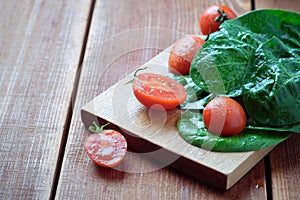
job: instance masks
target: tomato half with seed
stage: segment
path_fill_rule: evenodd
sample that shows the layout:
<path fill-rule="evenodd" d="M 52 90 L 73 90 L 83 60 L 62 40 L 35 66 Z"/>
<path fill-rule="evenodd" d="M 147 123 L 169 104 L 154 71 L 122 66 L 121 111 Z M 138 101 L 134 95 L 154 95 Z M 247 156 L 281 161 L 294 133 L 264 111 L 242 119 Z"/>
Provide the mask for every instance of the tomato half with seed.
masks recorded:
<path fill-rule="evenodd" d="M 177 41 L 176 42 L 170 51 L 168 63 L 169 65 L 169 71 L 172 73 L 180 75 L 185 75 L 189 74 L 190 66 L 193 59 L 198 50 L 199 50 L 205 41 L 201 38 L 198 36 L 190 36 L 190 35 L 182 38 Z"/>
<path fill-rule="evenodd" d="M 223 5 L 215 5 L 208 7 L 202 14 L 199 20 L 199 24 L 202 34 L 207 35 L 214 32 L 218 30 L 221 23 L 222 23 L 226 20 L 233 19 L 237 17 L 237 16 L 233 10 L 227 6 Z"/>
<path fill-rule="evenodd" d="M 211 100 L 205 107 L 203 111 L 203 120 L 206 127 L 209 132 L 218 135 L 225 136 L 231 136 L 236 135 L 242 132 L 246 125 L 246 115 L 244 110 L 238 102 L 231 98 L 223 96 L 219 96 Z"/>
<path fill-rule="evenodd" d="M 114 167 L 121 163 L 125 156 L 127 151 L 127 143 L 125 138 L 120 132 L 113 130 L 104 130 L 97 128 L 95 132 L 87 137 L 84 143 L 84 146 L 87 154 L 92 161 L 98 165 L 102 167 L 109 168 Z"/>
<path fill-rule="evenodd" d="M 157 74 L 153 73 L 142 73 L 135 77 L 135 78 L 132 82 L 132 86 L 134 94 L 137 100 L 147 108 L 160 109 L 164 109 L 168 110 L 172 109 L 176 107 L 185 101 L 186 97 L 186 90 L 182 85 L 171 78 L 164 75 Z M 161 106 L 155 106 L 159 104 Z"/>

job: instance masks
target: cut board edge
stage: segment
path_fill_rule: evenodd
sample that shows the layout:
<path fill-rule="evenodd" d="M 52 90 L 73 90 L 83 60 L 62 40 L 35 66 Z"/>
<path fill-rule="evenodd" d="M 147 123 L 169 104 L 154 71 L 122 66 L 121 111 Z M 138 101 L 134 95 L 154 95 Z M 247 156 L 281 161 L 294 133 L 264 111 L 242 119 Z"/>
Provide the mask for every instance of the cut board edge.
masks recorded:
<path fill-rule="evenodd" d="M 162 159 L 167 156 L 174 157 L 174 156 L 179 158 L 165 166 L 170 166 L 175 169 L 182 173 L 195 178 L 199 180 L 204 183 L 206 183 L 218 188 L 223 189 L 228 189 L 228 175 L 221 172 L 215 169 L 208 167 L 204 165 L 199 165 L 199 163 L 193 161 L 183 156 L 176 155 L 175 153 L 165 149 L 164 150 L 162 157 L 153 157 L 149 158 L 154 160 L 162 163 L 166 162 Z M 111 128 L 118 131 L 122 133 L 126 139 L 128 143 L 128 147 L 131 151 L 138 152 L 150 152 L 160 147 L 144 139 L 139 137 L 131 137 L 136 134 L 122 131 L 116 124 L 112 124 L 107 128 Z M 82 109 L 81 114 L 82 120 L 86 128 L 94 121 L 98 122 L 100 124 L 104 124 L 108 122 L 107 120 L 93 114 L 86 110 Z M 185 170 L 188 168 L 190 170 Z"/>
<path fill-rule="evenodd" d="M 246 174 L 266 155 L 275 147 L 271 147 L 273 148 L 268 148 L 258 151 L 250 153 L 246 152 L 249 156 L 241 162 L 239 166 L 237 166 L 230 172 L 225 172 L 219 169 L 208 166 L 203 163 L 196 162 L 182 155 L 178 155 L 178 159 L 169 165 L 179 171 L 187 175 L 195 178 L 203 182 L 213 186 L 224 190 L 228 190 L 233 186 Z M 128 147 L 132 150 L 136 152 L 151 151 L 157 148 L 158 146 L 150 141 L 144 139 L 137 136 L 133 133 L 129 134 L 123 131 L 124 127 L 123 126 L 121 130 L 117 124 L 111 124 L 112 128 L 119 130 L 125 137 L 128 142 Z M 86 129 L 92 122 L 96 121 L 100 124 L 104 124 L 110 121 L 101 116 L 96 115 L 85 107 L 82 107 L 81 112 L 81 117 Z M 176 152 L 172 152 L 166 149 L 165 150 L 165 154 L 172 156 L 177 155 Z M 152 158 L 160 162 L 165 162 L 160 158 L 154 157 Z M 209 152 L 210 154 L 214 154 L 216 152 Z M 135 135 L 137 137 L 131 137 L 131 135 Z"/>

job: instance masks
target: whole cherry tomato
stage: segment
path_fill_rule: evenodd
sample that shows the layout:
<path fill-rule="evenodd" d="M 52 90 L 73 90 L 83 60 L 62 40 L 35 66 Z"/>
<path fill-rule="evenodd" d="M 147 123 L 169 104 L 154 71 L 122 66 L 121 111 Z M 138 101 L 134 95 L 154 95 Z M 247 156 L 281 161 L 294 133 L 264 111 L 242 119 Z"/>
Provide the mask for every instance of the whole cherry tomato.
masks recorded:
<path fill-rule="evenodd" d="M 237 17 L 237 16 L 233 10 L 228 7 L 224 5 L 214 5 L 210 7 L 209 7 L 204 11 L 200 17 L 199 22 L 200 27 L 202 34 L 207 35 L 214 32 L 218 30 L 221 23 L 222 23 L 226 20 L 233 19 Z"/>
<path fill-rule="evenodd" d="M 206 127 L 209 132 L 217 135 L 226 136 L 230 136 L 235 135 L 241 133 L 246 125 L 246 115 L 244 110 L 238 102 L 231 98 L 223 96 L 219 96 L 211 100 L 205 107 L 203 111 L 203 120 Z"/>
<path fill-rule="evenodd" d="M 176 41 L 176 42 L 172 48 L 170 53 L 168 62 L 169 64 L 169 71 L 172 73 L 179 75 L 185 75 L 189 74 L 190 66 L 191 63 L 194 57 L 197 52 L 201 47 L 205 41 L 199 37 L 197 36 L 186 36 Z"/>

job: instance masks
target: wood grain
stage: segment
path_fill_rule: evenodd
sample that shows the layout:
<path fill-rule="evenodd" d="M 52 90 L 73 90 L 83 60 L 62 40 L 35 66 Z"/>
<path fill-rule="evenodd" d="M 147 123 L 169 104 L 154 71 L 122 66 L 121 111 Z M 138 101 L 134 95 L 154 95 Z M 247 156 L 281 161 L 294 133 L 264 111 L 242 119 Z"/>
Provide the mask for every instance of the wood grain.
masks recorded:
<path fill-rule="evenodd" d="M 135 154 L 128 154 L 124 162 L 138 167 L 143 171 L 150 171 L 146 173 L 128 173 L 112 169 L 103 169 L 94 165 L 86 156 L 83 147 L 83 141 L 90 133 L 85 129 L 80 117 L 80 108 L 88 102 L 132 71 L 156 55 L 163 49 L 171 44 L 183 34 L 198 33 L 197 21 L 200 14 L 208 5 L 215 3 L 215 1 L 160 1 L 156 0 L 150 1 L 137 1 L 129 0 L 125 2 L 121 1 L 97 1 L 95 8 L 84 62 L 82 66 L 80 80 L 67 145 L 56 197 L 58 199 L 68 198 L 75 199 L 153 199 L 266 199 L 266 192 L 264 172 L 264 161 L 260 163 L 231 189 L 225 192 L 206 185 L 169 167 L 151 171 L 158 163 Z M 229 4 L 241 14 L 251 9 L 250 1 L 221 1 L 222 3 Z M 160 40 L 148 32 L 160 33 L 157 29 L 142 30 L 146 27 L 156 27 L 169 30 L 162 33 L 164 40 Z M 126 33 L 134 33 L 130 37 Z M 259 182 L 262 187 L 256 187 Z M 140 44 L 139 49 L 134 45 Z M 143 31 L 136 31 L 138 29 Z"/>
<path fill-rule="evenodd" d="M 293 134 L 289 139 L 278 146 L 270 155 L 270 169 L 271 175 L 272 193 L 273 199 L 279 200 L 282 199 L 288 199 L 292 200 L 294 199 L 298 199 L 300 195 L 299 186 L 298 188 L 299 183 L 300 171 L 299 172 L 300 166 L 300 152 L 299 148 L 300 140 L 300 134 Z"/>
<path fill-rule="evenodd" d="M 1 1 L 0 6 L 0 35 L 0 110 L 0 156 L 1 160 L 0 167 L 0 199 L 46 199 L 50 197 L 58 159 L 60 146 L 65 132 L 65 126 L 72 96 L 73 86 L 75 80 L 85 32 L 90 2 L 85 0 L 78 0 L 75 5 L 73 0 L 50 1 L 42 0 L 31 1 L 23 0 L 13 0 L 9 1 Z"/>
<path fill-rule="evenodd" d="M 287 0 L 283 1 L 279 0 L 256 0 L 255 3 L 255 8 L 258 9 L 266 8 L 279 9 L 288 10 L 293 11 L 300 12 L 300 5 L 299 1 L 291 0 Z"/>
<path fill-rule="evenodd" d="M 300 162 L 300 154 L 299 150 L 300 138 L 297 134 L 291 137 L 286 141 L 281 144 L 275 149 L 271 152 L 269 157 L 270 161 L 270 168 L 268 174 L 270 174 L 270 186 L 271 184 L 270 193 L 270 199 L 271 197 L 275 200 L 289 199 L 291 200 L 298 199 L 300 195 L 299 184 L 300 170 L 299 172 Z M 273 0 L 265 0 L 261 1 L 255 1 L 255 5 L 256 9 L 269 8 L 273 8 L 282 9 L 299 12 L 300 10 L 300 5 L 298 1 L 289 0 L 285 1 Z"/>
<path fill-rule="evenodd" d="M 83 65 L 78 67 L 81 56 L 91 6 L 95 0 L 62 0 L 58 1 L 36 0 L 9 0 L 0 3 L 0 119 L 0 199 L 51 199 L 55 197 L 56 177 L 59 173 L 61 154 L 60 150 L 64 150 L 64 141 L 68 139 L 56 195 L 56 199 L 229 199 L 296 199 L 300 196 L 298 187 L 299 183 L 299 135 L 294 135 L 275 149 L 270 155 L 266 170 L 264 160 L 258 164 L 233 187 L 228 191 L 218 190 L 181 173 L 168 166 L 155 171 L 161 164 L 138 154 L 130 153 L 126 156 L 125 163 L 139 168 L 146 173 L 127 173 L 121 170 L 105 169 L 96 166 L 86 157 L 82 144 L 89 132 L 85 130 L 80 117 L 80 108 L 88 102 L 132 71 L 156 55 L 184 34 L 199 34 L 198 21 L 201 12 L 210 5 L 217 3 L 229 5 L 240 15 L 251 9 L 250 0 L 220 0 L 216 1 L 204 0 L 181 1 L 177 0 L 140 0 L 116 0 L 112 1 L 98 0 L 95 8 Z M 273 8 L 286 9 L 299 12 L 299 1 L 257 0 L 255 4 L 256 8 Z M 80 80 L 76 99 L 71 96 L 78 86 L 73 84 L 78 77 Z M 72 120 L 69 127 L 69 120 L 72 115 Z"/>

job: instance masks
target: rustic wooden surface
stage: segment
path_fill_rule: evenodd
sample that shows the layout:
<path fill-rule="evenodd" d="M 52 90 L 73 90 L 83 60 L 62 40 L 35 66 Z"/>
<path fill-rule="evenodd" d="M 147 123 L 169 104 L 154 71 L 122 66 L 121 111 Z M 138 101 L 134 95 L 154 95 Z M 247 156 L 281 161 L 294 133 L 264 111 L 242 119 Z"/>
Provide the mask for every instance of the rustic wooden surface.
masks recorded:
<path fill-rule="evenodd" d="M 300 12 L 300 4 L 299 0 L 298 2 L 294 0 L 287 0 L 283 1 L 279 0 L 264 0 L 260 1 L 259 0 L 255 1 L 255 8 L 258 9 L 266 8 L 279 9 L 289 10 L 291 11 Z"/>
<path fill-rule="evenodd" d="M 165 0 L 140 1 L 134 0 L 96 0 L 63 0 L 59 1 L 41 0 L 11 0 L 0 2 L 0 113 L 0 199 L 177 199 L 297 199 L 300 195 L 298 187 L 300 174 L 299 148 L 300 138 L 297 134 L 281 144 L 228 191 L 222 191 L 204 184 L 169 167 L 151 171 L 158 164 L 134 154 L 128 154 L 125 161 L 149 173 L 128 173 L 111 169 L 103 169 L 94 165 L 86 156 L 82 145 L 85 138 L 89 133 L 83 126 L 80 116 L 80 107 L 125 76 L 129 72 L 146 62 L 176 40 L 181 34 L 200 33 L 197 23 L 200 13 L 208 6 L 217 2 L 231 6 L 239 15 L 251 10 L 250 0 L 229 1 L 191 0 L 193 1 Z M 255 9 L 268 8 L 279 8 L 300 11 L 299 2 L 290 0 L 286 1 L 256 0 Z M 153 37 L 159 33 L 166 38 Z"/>
<path fill-rule="evenodd" d="M 71 0 L 52 1 L 46 0 L 29 1 L 25 0 L 11 0 L 9 1 L 1 1 L 0 6 L 0 86 L 0 139 L 1 143 L 0 148 L 0 199 L 48 199 L 53 193 L 53 186 L 60 158 L 60 148 L 67 133 L 70 115 L 70 105 L 74 83 L 82 49 L 91 2 L 86 0 L 79 0 L 75 2 Z"/>

